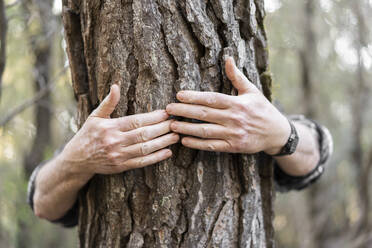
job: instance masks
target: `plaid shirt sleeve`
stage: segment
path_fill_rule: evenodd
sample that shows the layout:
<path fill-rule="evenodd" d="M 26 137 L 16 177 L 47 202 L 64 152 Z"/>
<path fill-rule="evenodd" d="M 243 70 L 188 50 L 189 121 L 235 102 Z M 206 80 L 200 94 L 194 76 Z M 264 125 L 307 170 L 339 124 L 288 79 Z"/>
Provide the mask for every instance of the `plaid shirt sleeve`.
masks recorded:
<path fill-rule="evenodd" d="M 318 144 L 320 155 L 320 159 L 316 168 L 305 176 L 291 176 L 287 174 L 281 169 L 277 163 L 274 164 L 274 178 L 276 190 L 280 192 L 286 192 L 292 190 L 300 190 L 307 187 L 317 181 L 321 176 L 324 172 L 326 164 L 332 154 L 333 150 L 333 140 L 331 135 L 327 128 L 323 126 L 312 120 L 306 118 L 302 115 L 294 115 L 292 116 L 287 116 L 290 120 L 296 123 L 300 123 L 308 127 L 318 142 Z"/>
<path fill-rule="evenodd" d="M 73 206 L 64 216 L 57 220 L 53 221 L 53 223 L 57 223 L 60 224 L 65 227 L 73 227 L 77 225 L 78 221 L 79 204 L 77 200 Z M 34 210 L 34 204 L 33 199 L 35 191 L 36 183 L 35 185 L 36 178 L 40 170 L 46 163 L 47 162 L 43 162 L 35 168 L 31 176 L 30 177 L 28 184 L 27 197 L 27 201 L 32 210 Z"/>

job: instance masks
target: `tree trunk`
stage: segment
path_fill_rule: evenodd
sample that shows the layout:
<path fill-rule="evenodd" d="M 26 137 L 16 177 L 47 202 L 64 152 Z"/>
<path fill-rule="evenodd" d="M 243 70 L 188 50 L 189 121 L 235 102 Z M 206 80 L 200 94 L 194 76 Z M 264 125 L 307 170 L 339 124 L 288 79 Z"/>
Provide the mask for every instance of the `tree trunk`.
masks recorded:
<path fill-rule="evenodd" d="M 52 47 L 55 29 L 54 25 L 56 17 L 51 13 L 52 2 L 48 1 L 35 1 L 29 0 L 23 2 L 24 13 L 28 22 L 32 12 L 37 18 L 37 27 L 36 31 L 28 29 L 27 33 L 30 43 L 30 49 L 33 51 L 34 59 L 33 69 L 34 77 L 33 83 L 35 95 L 50 85 L 51 63 Z M 53 104 L 49 90 L 35 106 L 35 118 L 34 122 L 36 129 L 36 133 L 29 151 L 24 155 L 23 162 L 25 177 L 27 180 L 38 164 L 45 160 L 45 153 L 48 147 L 51 143 L 51 128 L 52 114 L 51 109 Z M 21 218 L 18 221 L 17 244 L 17 248 L 26 248 L 30 246 L 32 233 L 28 222 Z M 23 194 L 21 203 L 24 204 L 25 197 Z"/>
<path fill-rule="evenodd" d="M 362 51 L 368 47 L 368 27 L 364 17 L 363 8 L 364 7 L 362 2 L 353 2 L 352 6 L 352 10 L 357 20 L 355 46 L 358 57 L 358 64 L 356 74 L 357 79 L 355 84 L 351 87 L 352 111 L 352 136 L 351 140 L 352 144 L 351 155 L 351 161 L 356 171 L 356 175 L 355 180 L 358 186 L 358 193 L 360 209 L 361 210 L 358 226 L 356 229 L 356 236 L 362 236 L 369 233 L 370 225 L 370 219 L 369 215 L 370 211 L 370 195 L 369 191 L 370 165 L 366 153 L 363 149 L 363 142 L 362 138 L 365 127 L 366 129 L 365 120 L 370 92 L 363 58 Z M 367 244 L 360 247 L 367 247 Z"/>
<path fill-rule="evenodd" d="M 315 96 L 316 90 L 316 82 L 315 78 L 317 74 L 317 69 L 316 67 L 318 58 L 316 48 L 318 42 L 314 26 L 317 8 L 315 0 L 307 0 L 303 2 L 304 10 L 304 23 L 303 27 L 304 33 L 304 42 L 303 46 L 299 51 L 299 58 L 301 69 L 301 82 L 303 97 L 304 114 L 307 118 L 316 119 L 317 115 L 316 102 Z M 323 210 L 324 208 L 324 195 L 320 192 L 324 192 L 327 185 L 323 185 L 321 181 L 311 186 L 307 193 L 307 205 L 309 206 L 308 217 L 311 231 L 307 234 L 310 236 L 307 248 L 308 247 L 319 248 L 324 248 L 328 229 L 327 225 L 328 219 Z"/>
<path fill-rule="evenodd" d="M 1 99 L 3 83 L 3 74 L 5 70 L 6 62 L 6 43 L 7 35 L 8 23 L 6 15 L 6 8 L 5 4 L 3 0 L 0 0 L 0 99 Z"/>
<path fill-rule="evenodd" d="M 64 0 L 64 21 L 68 51 L 75 94 L 78 101 L 80 125 L 108 92 L 111 83 L 120 82 L 122 96 L 114 117 L 122 116 L 165 108 L 167 104 L 174 102 L 176 91 L 183 90 L 215 91 L 230 94 L 235 94 L 223 71 L 224 64 L 223 59 L 226 55 L 234 56 L 238 65 L 251 80 L 269 96 L 271 82 L 267 72 L 267 50 L 266 37 L 263 24 L 264 12 L 263 0 L 213 0 L 209 1 L 185 0 L 156 1 L 152 0 L 113 0 L 109 1 L 87 0 Z M 197 151 L 178 146 L 171 147 L 175 157 L 157 165 L 112 176 L 95 176 L 80 196 L 79 234 L 81 247 L 273 247 L 272 202 L 273 198 L 271 160 L 263 155 L 249 156 Z"/>
<path fill-rule="evenodd" d="M 49 87 L 52 82 L 50 80 L 50 76 L 52 69 L 52 49 L 54 34 L 56 31 L 56 17 L 51 13 L 52 6 L 52 2 L 44 1 L 31 1 L 31 0 L 23 2 L 26 13 L 30 16 L 33 8 L 38 18 L 38 31 L 34 32 L 28 29 L 31 49 L 33 51 L 34 59 L 34 81 L 33 83 L 35 95 L 39 93 L 42 90 Z M 24 165 L 26 178 L 29 178 L 35 167 L 45 159 L 45 153 L 47 148 L 51 143 L 51 132 L 52 110 L 53 104 L 50 91 L 48 91 L 38 102 L 35 107 L 35 118 L 34 122 L 36 129 L 36 133 L 30 150 L 24 157 Z"/>
<path fill-rule="evenodd" d="M 302 83 L 301 81 L 303 92 L 304 114 L 309 118 L 315 118 L 316 113 L 314 102 L 314 74 L 316 62 L 316 44 L 317 44 L 315 31 L 314 28 L 314 22 L 316 5 L 316 1 L 312 0 L 305 0 L 304 3 L 304 14 L 305 12 L 304 21 L 304 43 L 303 48 L 299 50 L 299 54 L 301 69 L 301 75 Z"/>

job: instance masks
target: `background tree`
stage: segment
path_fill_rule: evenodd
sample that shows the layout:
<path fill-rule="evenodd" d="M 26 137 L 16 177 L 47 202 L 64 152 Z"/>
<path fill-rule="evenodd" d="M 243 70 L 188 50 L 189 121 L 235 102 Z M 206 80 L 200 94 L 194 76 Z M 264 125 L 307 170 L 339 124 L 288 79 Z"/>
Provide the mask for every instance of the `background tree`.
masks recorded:
<path fill-rule="evenodd" d="M 34 83 L 33 81 L 35 94 L 45 89 L 45 94 L 37 101 L 35 109 L 35 117 L 36 134 L 31 149 L 24 159 L 24 164 L 27 178 L 29 177 L 36 166 L 44 160 L 44 155 L 48 146 L 51 142 L 51 123 L 53 106 L 52 105 L 50 89 L 52 68 L 52 58 L 53 40 L 55 36 L 55 32 L 58 30 L 57 25 L 57 19 L 51 11 L 53 4 L 52 2 L 34 1 L 25 1 L 24 5 L 26 10 L 26 14 L 31 18 L 38 19 L 38 26 L 35 31 L 29 31 L 29 35 L 31 50 L 34 54 Z M 32 7 L 36 10 L 31 11 Z M 29 17 L 27 21 L 31 21 Z M 31 12 L 34 15 L 31 17 Z"/>
<path fill-rule="evenodd" d="M 371 185 L 369 179 L 371 172 L 367 170 L 368 155 L 371 145 L 371 135 L 370 100 L 363 100 L 354 93 L 358 87 L 358 74 L 359 60 L 363 60 L 362 67 L 366 81 L 363 95 L 370 89 L 371 47 L 371 36 L 369 27 L 363 32 L 366 40 L 358 56 L 358 19 L 353 9 L 354 4 L 361 6 L 362 11 L 365 22 L 370 21 L 370 16 L 366 15 L 371 7 L 371 1 L 313 1 L 312 24 L 316 39 L 312 49 L 307 45 L 309 40 L 306 35 L 308 14 L 303 2 L 297 2 L 283 0 L 274 2 L 273 14 L 269 13 L 267 23 L 270 45 L 271 66 L 274 76 L 274 94 L 282 103 L 287 111 L 291 113 L 307 113 L 306 108 L 298 104 L 304 99 L 303 70 L 302 62 L 298 55 L 295 51 L 301 50 L 305 47 L 314 53 L 306 55 L 316 59 L 311 66 L 312 95 L 313 99 L 310 103 L 315 111 L 316 120 L 329 128 L 335 140 L 335 153 L 321 180 L 304 194 L 295 192 L 277 197 L 276 216 L 274 223 L 276 229 L 278 246 L 285 247 L 367 247 L 371 245 L 371 236 L 363 231 L 356 231 L 362 216 L 371 216 L 371 207 L 363 213 L 359 198 L 366 202 L 372 197 L 370 191 L 359 197 L 359 189 L 363 185 L 362 181 L 369 183 L 366 188 L 370 190 Z M 351 153 L 356 147 L 360 148 L 363 154 L 363 171 L 364 179 L 360 180 L 357 176 L 360 166 L 353 162 Z M 363 128 L 358 127 L 353 119 L 356 114 L 361 111 L 360 107 L 364 108 L 362 123 Z M 358 137 L 353 134 L 357 129 L 360 134 L 359 145 L 355 146 L 354 140 Z M 362 100 L 363 104 L 356 108 L 354 103 Z M 307 194 L 312 195 L 307 202 L 306 198 Z M 291 25 L 291 29 L 285 28 Z M 292 15 L 288 13 L 299 13 Z"/>
<path fill-rule="evenodd" d="M 315 0 L 306 0 L 303 4 L 304 11 L 303 30 L 303 44 L 299 51 L 299 64 L 301 68 L 301 78 L 300 82 L 302 87 L 304 115 L 314 120 L 318 119 L 316 100 L 317 100 L 316 91 L 317 82 L 319 82 L 317 75 L 318 68 L 317 67 L 319 58 L 318 58 L 316 50 L 318 41 L 315 26 L 316 11 L 319 11 Z M 309 207 L 309 211 L 308 215 L 311 230 L 310 233 L 311 238 L 308 243 L 308 247 L 323 247 L 324 240 L 324 236 L 326 236 L 326 224 L 328 220 L 324 214 L 322 205 L 324 200 L 325 195 L 321 194 L 325 186 L 322 181 L 312 186 L 307 195 L 307 200 Z"/>
<path fill-rule="evenodd" d="M 1 0 L 0 3 L 0 97 L 1 99 L 2 85 L 2 79 L 5 68 L 6 62 L 6 46 L 7 30 L 8 26 L 7 22 L 8 22 L 6 15 L 6 8 L 5 4 L 3 0 Z"/>
<path fill-rule="evenodd" d="M 357 21 L 357 24 L 355 29 L 354 44 L 357 54 L 358 59 L 356 73 L 356 78 L 355 82 L 351 88 L 352 120 L 353 124 L 352 133 L 353 137 L 352 139 L 351 160 L 356 168 L 356 182 L 358 182 L 358 190 L 361 213 L 356 229 L 356 235 L 368 237 L 368 235 L 371 229 L 369 210 L 370 212 L 369 183 L 370 174 L 372 167 L 372 147 L 369 152 L 363 149 L 363 144 L 362 137 L 365 127 L 365 120 L 367 113 L 366 109 L 368 105 L 368 100 L 370 97 L 370 87 L 367 82 L 371 80 L 366 77 L 365 66 L 365 60 L 363 53 L 368 48 L 369 38 L 369 32 L 366 21 L 364 9 L 365 3 L 362 1 L 355 1 L 352 5 L 352 9 Z M 367 247 L 368 243 L 361 242 L 361 246 Z"/>
<path fill-rule="evenodd" d="M 26 24 L 28 31 L 29 43 L 34 56 L 34 66 L 33 71 L 34 79 L 33 84 L 35 95 L 43 93 L 36 103 L 34 110 L 36 133 L 31 148 L 24 156 L 24 166 L 26 180 L 30 177 L 32 172 L 40 163 L 44 161 L 47 150 L 51 143 L 51 133 L 53 104 L 50 91 L 51 87 L 52 59 L 53 40 L 55 36 L 57 22 L 56 17 L 51 10 L 54 2 L 36 1 L 29 0 L 22 2 L 25 12 L 25 21 L 37 23 L 32 30 Z M 27 223 L 21 218 L 19 218 L 18 247 L 23 248 L 28 247 L 32 235 L 27 227 Z"/>
<path fill-rule="evenodd" d="M 112 83 L 117 82 L 121 85 L 122 98 L 114 116 L 122 116 L 165 108 L 167 104 L 175 101 L 175 93 L 181 89 L 224 92 L 229 94 L 234 92 L 223 72 L 225 55 L 234 55 L 238 65 L 252 82 L 269 94 L 270 88 L 268 76 L 261 77 L 267 70 L 267 52 L 266 37 L 263 25 L 264 13 L 263 1 L 229 1 L 225 0 L 201 1 L 162 1 L 146 0 L 101 2 L 97 1 L 65 1 L 63 13 L 67 44 L 75 95 L 78 101 L 81 125 L 88 114 L 106 95 Z M 112 176 L 95 176 L 81 196 L 79 228 L 80 243 L 82 247 L 113 247 L 126 245 L 130 247 L 239 247 L 273 247 L 271 167 L 269 160 L 264 160 L 263 155 L 252 156 L 196 151 L 178 146 L 173 148 L 174 158 L 157 165 Z M 259 171 L 264 171 L 265 175 L 260 176 Z"/>
<path fill-rule="evenodd" d="M 0 121 L 0 145 L 1 149 L 0 170 L 0 203 L 2 214 L 0 218 L 0 247 L 71 247 L 75 235 L 55 225 L 35 220 L 26 202 L 26 183 L 33 168 L 45 159 L 49 159 L 53 154 L 55 149 L 65 142 L 67 136 L 72 134 L 69 129 L 70 115 L 68 111 L 72 103 L 69 91 L 71 91 L 65 73 L 65 57 L 61 46 L 62 42 L 62 28 L 60 16 L 52 8 L 54 2 L 46 1 L 5 1 L 4 13 L 6 13 L 8 26 L 6 66 L 2 88 L 4 89 L 0 109 L 1 114 Z M 49 230 L 46 236 L 45 230 Z"/>

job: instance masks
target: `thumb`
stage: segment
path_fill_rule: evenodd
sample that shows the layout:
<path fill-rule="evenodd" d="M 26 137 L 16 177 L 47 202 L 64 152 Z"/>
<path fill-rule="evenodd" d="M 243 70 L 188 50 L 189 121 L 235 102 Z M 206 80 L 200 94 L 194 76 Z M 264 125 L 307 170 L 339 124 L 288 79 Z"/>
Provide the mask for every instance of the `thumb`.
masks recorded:
<path fill-rule="evenodd" d="M 229 78 L 233 85 L 238 91 L 239 95 L 245 94 L 253 91 L 257 89 L 256 88 L 241 71 L 237 68 L 234 60 L 232 57 L 228 57 L 225 61 L 225 70 L 228 78 Z"/>
<path fill-rule="evenodd" d="M 96 109 L 95 109 L 91 115 L 91 116 L 103 118 L 110 118 L 110 116 L 115 109 L 120 99 L 120 89 L 118 85 L 115 84 L 111 86 L 110 91 L 109 93 Z"/>

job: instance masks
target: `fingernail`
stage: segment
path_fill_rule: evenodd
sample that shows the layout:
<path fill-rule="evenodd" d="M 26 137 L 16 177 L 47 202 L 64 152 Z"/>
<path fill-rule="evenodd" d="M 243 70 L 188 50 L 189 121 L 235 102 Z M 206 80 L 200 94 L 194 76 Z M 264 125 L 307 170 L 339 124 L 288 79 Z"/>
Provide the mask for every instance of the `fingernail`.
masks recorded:
<path fill-rule="evenodd" d="M 179 138 L 180 138 L 178 134 L 174 134 L 175 140 L 177 140 L 178 142 Z"/>
<path fill-rule="evenodd" d="M 188 143 L 186 138 L 183 138 L 181 141 L 182 144 L 186 145 Z"/>
<path fill-rule="evenodd" d="M 170 103 L 168 106 L 167 104 L 166 111 L 168 113 L 172 112 L 171 111 L 171 109 L 172 107 Z"/>
<path fill-rule="evenodd" d="M 172 122 L 170 127 L 171 127 L 172 130 L 176 130 L 177 128 L 177 124 L 174 122 Z"/>
<path fill-rule="evenodd" d="M 180 101 L 181 100 L 185 98 L 185 93 L 182 91 L 177 93 L 177 97 Z"/>
<path fill-rule="evenodd" d="M 172 155 L 172 151 L 171 150 L 167 150 L 166 152 L 166 156 L 171 156 Z"/>

